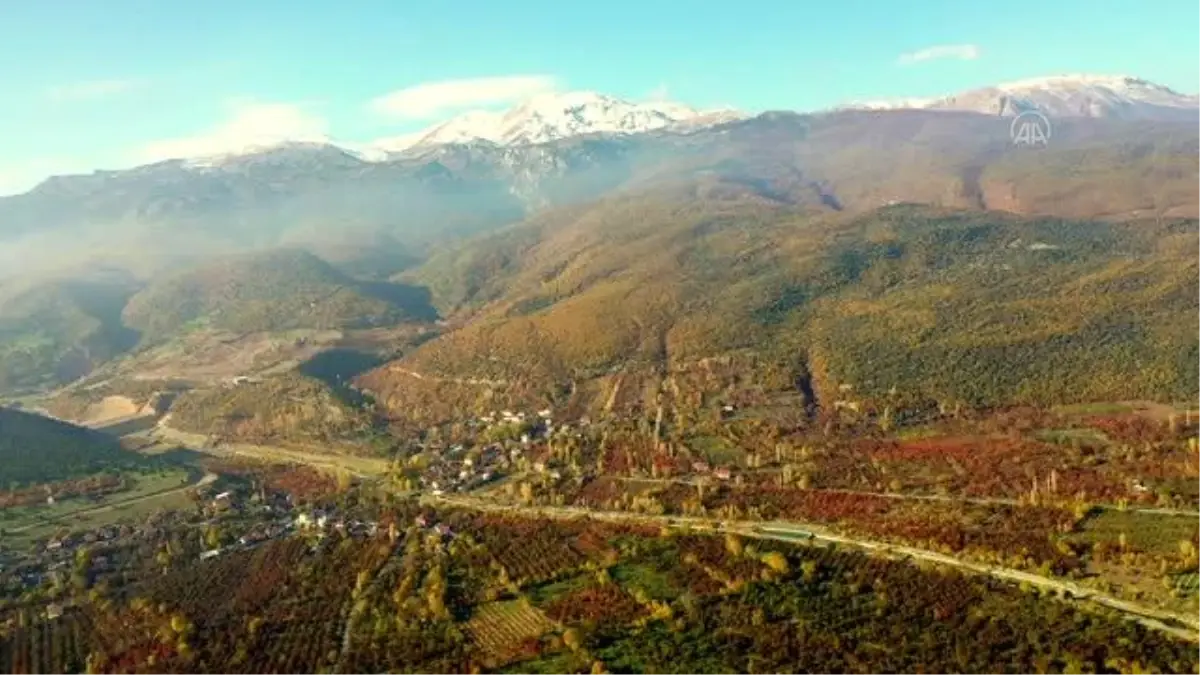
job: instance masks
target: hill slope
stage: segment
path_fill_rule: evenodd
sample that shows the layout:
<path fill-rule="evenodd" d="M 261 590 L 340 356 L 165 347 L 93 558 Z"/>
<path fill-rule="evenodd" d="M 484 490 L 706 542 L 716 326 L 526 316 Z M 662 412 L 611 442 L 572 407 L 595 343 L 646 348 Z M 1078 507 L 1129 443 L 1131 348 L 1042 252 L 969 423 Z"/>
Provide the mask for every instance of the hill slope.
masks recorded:
<path fill-rule="evenodd" d="M 501 403 L 573 405 L 582 411 L 626 405 L 646 409 L 667 398 L 680 402 L 736 385 L 746 391 L 813 389 L 810 394 L 829 409 L 847 384 L 864 403 L 884 402 L 893 390 L 909 400 L 941 400 L 972 404 L 1045 403 L 1108 398 L 1182 398 L 1196 394 L 1197 340 L 1195 334 L 1196 224 L 1189 221 L 1114 223 L 1021 218 L 1009 214 L 953 211 L 899 205 L 863 215 L 819 215 L 743 193 L 723 199 L 670 201 L 660 195 L 618 200 L 550 215 L 439 256 L 408 278 L 429 281 L 443 310 L 462 326 L 361 379 L 394 414 L 432 420 L 449 415 L 454 407 L 478 410 Z"/>
<path fill-rule="evenodd" d="M 137 454 L 123 450 L 115 439 L 94 431 L 37 415 L 0 406 L 0 485 L 10 487 L 63 480 L 106 470 L 114 470 L 147 464 L 146 460 Z"/>
<path fill-rule="evenodd" d="M 0 391 L 35 389 L 39 387 L 64 383 L 86 374 L 98 365 L 132 347 L 137 342 L 137 333 L 122 324 L 120 317 L 125 301 L 138 289 L 135 281 L 122 274 L 92 274 L 73 279 L 14 284 L 0 287 Z"/>
<path fill-rule="evenodd" d="M 294 372 L 263 381 L 211 389 L 190 391 L 180 395 L 171 408 L 171 426 L 187 432 L 198 433 L 234 441 L 271 444 L 290 443 L 334 444 L 343 448 L 361 451 L 364 443 L 376 438 L 374 420 L 364 400 L 350 391 L 330 386 L 315 378 Z"/>
<path fill-rule="evenodd" d="M 394 322 L 404 317 L 404 310 L 385 299 L 369 294 L 358 284 L 311 254 L 296 250 L 280 250 L 263 253 L 230 257 L 154 281 L 131 298 L 123 314 L 126 323 L 142 332 L 143 343 L 164 340 L 194 327 L 209 326 L 234 332 L 275 331 L 302 328 L 318 329 L 381 325 Z"/>

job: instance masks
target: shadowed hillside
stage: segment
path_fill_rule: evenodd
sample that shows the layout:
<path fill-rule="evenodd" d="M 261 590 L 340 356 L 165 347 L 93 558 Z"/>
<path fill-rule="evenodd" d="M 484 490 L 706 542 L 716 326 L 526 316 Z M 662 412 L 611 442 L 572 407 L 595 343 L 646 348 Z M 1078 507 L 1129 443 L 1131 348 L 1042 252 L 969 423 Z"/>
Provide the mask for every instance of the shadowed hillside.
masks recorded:
<path fill-rule="evenodd" d="M 94 431 L 37 415 L 0 406 L 0 485 L 10 487 L 57 481 L 86 475 L 100 471 L 112 471 L 148 464 L 142 456 L 123 450 L 114 438 Z"/>
<path fill-rule="evenodd" d="M 136 282 L 125 275 L 98 273 L 67 280 L 36 281 L 0 286 L 0 390 L 20 390 L 64 383 L 86 374 L 95 367 L 134 346 L 138 338 L 137 332 L 122 324 L 121 315 L 124 304 L 137 289 Z"/>

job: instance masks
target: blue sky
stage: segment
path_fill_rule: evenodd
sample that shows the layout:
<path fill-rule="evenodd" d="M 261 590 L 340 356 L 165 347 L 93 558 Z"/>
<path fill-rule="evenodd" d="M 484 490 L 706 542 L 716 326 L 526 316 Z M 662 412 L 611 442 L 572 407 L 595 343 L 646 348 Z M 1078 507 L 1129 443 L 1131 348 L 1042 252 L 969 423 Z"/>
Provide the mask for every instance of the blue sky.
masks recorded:
<path fill-rule="evenodd" d="M 659 94 L 699 107 L 728 105 L 750 111 L 779 108 L 812 110 L 852 100 L 935 95 L 1021 78 L 1064 73 L 1131 74 L 1195 94 L 1200 77 L 1200 5 L 1194 0 L 941 1 L 799 0 L 608 0 L 590 3 L 534 0 L 340 0 L 211 0 L 187 3 L 158 0 L 3 0 L 0 6 L 0 75 L 5 99 L 0 107 L 0 193 L 24 190 L 48 174 L 126 167 L 164 156 L 221 147 L 249 136 L 320 137 L 359 142 L 413 131 L 463 109 L 498 105 L 545 88 L 594 90 L 637 100 Z"/>

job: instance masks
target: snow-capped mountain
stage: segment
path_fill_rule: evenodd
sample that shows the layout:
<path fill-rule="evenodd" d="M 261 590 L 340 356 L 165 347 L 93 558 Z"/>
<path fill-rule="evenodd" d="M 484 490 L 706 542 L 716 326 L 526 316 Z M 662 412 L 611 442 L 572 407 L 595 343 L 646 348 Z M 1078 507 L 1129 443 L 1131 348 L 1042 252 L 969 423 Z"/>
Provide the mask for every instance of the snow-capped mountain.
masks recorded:
<path fill-rule="evenodd" d="M 1014 115 L 1026 110 L 1035 109 L 1050 116 L 1134 119 L 1153 119 L 1176 118 L 1189 114 L 1195 115 L 1200 102 L 1196 96 L 1188 96 L 1139 78 L 1119 76 L 1066 75 L 1024 80 L 966 92 L 938 100 L 927 107 L 935 109 L 961 110 L 1002 115 Z"/>
<path fill-rule="evenodd" d="M 743 114 L 730 109 L 701 110 L 669 101 L 633 102 L 589 91 L 537 95 L 505 111 L 470 111 L 413 133 L 354 144 L 323 138 L 296 139 L 266 147 L 261 144 L 214 157 L 182 158 L 186 167 L 203 171 L 244 165 L 251 156 L 263 161 L 287 162 L 295 155 L 316 154 L 329 158 L 341 154 L 366 162 L 383 162 L 402 156 L 425 155 L 439 147 L 481 143 L 510 148 L 541 144 L 586 135 L 622 136 L 653 131 L 689 132 L 744 118 Z M 1166 87 L 1130 76 L 1064 75 L 1009 82 L 941 97 L 862 101 L 840 106 L 836 109 L 887 110 L 909 109 L 962 111 L 1010 117 L 1026 110 L 1037 110 L 1051 117 L 1082 117 L 1156 121 L 1191 120 L 1200 118 L 1200 96 L 1180 94 Z"/>
<path fill-rule="evenodd" d="M 319 140 L 287 141 L 251 145 L 236 151 L 214 155 L 180 158 L 181 167 L 196 170 L 261 167 L 275 165 L 283 166 L 300 164 L 311 161 L 318 157 L 324 160 L 343 161 L 356 159 L 366 161 L 370 153 L 357 151 L 337 144 L 329 138 Z"/>
<path fill-rule="evenodd" d="M 572 92 L 563 94 L 547 94 L 536 96 L 504 112 L 476 111 L 466 113 L 417 133 L 378 141 L 372 146 L 392 152 L 402 152 L 413 148 L 484 141 L 504 146 L 530 145 L 590 134 L 632 134 L 655 130 L 699 128 L 741 118 L 740 114 L 731 110 L 700 111 L 684 105 L 667 101 L 636 103 L 592 92 Z"/>
<path fill-rule="evenodd" d="M 835 110 L 891 110 L 914 109 L 924 109 L 939 99 L 933 98 L 904 98 L 900 99 L 886 99 L 850 102 L 836 107 Z"/>
<path fill-rule="evenodd" d="M 664 101 L 638 103 L 592 92 L 537 95 L 508 110 L 498 111 L 479 110 L 464 113 L 417 132 L 360 143 L 345 143 L 326 138 L 308 138 L 257 144 L 219 155 L 180 158 L 187 169 L 212 170 L 245 164 L 249 160 L 285 161 L 294 153 L 345 154 L 365 162 L 381 162 L 403 153 L 426 153 L 436 147 L 484 142 L 504 147 L 535 145 L 589 134 L 626 135 L 659 130 L 687 132 L 743 118 L 741 113 L 732 109 L 698 110 L 682 104 Z"/>
<path fill-rule="evenodd" d="M 972 90 L 939 98 L 875 101 L 850 104 L 842 108 L 877 110 L 886 109 L 919 109 L 964 111 L 1005 116 L 1011 116 L 1027 110 L 1036 110 L 1052 117 L 1081 117 L 1157 121 L 1194 119 L 1200 114 L 1200 97 L 1178 93 L 1164 86 L 1131 76 L 1061 75 L 1012 82 Z"/>

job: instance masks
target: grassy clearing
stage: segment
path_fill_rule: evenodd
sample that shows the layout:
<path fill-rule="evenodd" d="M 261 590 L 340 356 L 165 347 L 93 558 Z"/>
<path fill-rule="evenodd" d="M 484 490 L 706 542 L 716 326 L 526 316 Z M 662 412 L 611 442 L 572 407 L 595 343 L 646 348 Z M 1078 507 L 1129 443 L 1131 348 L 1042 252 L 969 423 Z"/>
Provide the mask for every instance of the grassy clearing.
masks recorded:
<path fill-rule="evenodd" d="M 662 490 L 667 484 L 661 479 L 620 478 L 625 485 L 625 493 L 631 496 L 639 496 L 649 494 L 653 495 Z"/>
<path fill-rule="evenodd" d="M 1195 538 L 1199 525 L 1195 518 L 1112 510 L 1105 510 L 1091 516 L 1083 523 L 1082 530 L 1073 536 L 1083 541 L 1094 542 L 1102 541 L 1118 542 L 1123 534 L 1128 546 L 1151 553 L 1169 553 L 1179 551 L 1180 542 Z"/>
<path fill-rule="evenodd" d="M 1109 445 L 1112 441 L 1101 431 L 1089 428 L 1071 428 L 1069 429 L 1043 429 L 1034 433 L 1034 437 L 1039 440 L 1052 443 L 1066 445 L 1077 443 L 1082 446 L 1090 446 L 1097 447 Z"/>
<path fill-rule="evenodd" d="M 651 598 L 657 600 L 671 600 L 679 595 L 680 589 L 673 584 L 665 573 L 648 565 L 620 564 L 610 570 L 611 577 L 631 593 L 636 589 L 641 589 Z"/>
<path fill-rule="evenodd" d="M 1147 480 L 1148 487 L 1156 492 L 1160 491 L 1181 496 L 1193 504 L 1200 495 L 1200 483 L 1192 476 L 1180 475 L 1182 476 L 1170 476 Z"/>
<path fill-rule="evenodd" d="M 1191 572 L 1177 575 L 1173 579 L 1175 588 L 1180 592 L 1195 595 L 1200 589 L 1200 575 L 1195 572 Z"/>
<path fill-rule="evenodd" d="M 4 532 L 0 539 L 7 545 L 19 545 L 50 536 L 60 530 L 75 531 L 100 527 L 129 519 L 138 519 L 160 509 L 184 508 L 191 504 L 184 488 L 192 482 L 192 476 L 184 469 L 168 469 L 163 471 L 130 474 L 133 483 L 128 489 L 96 499 L 80 498 L 65 499 L 52 504 L 8 508 L 0 510 L 0 528 Z"/>
<path fill-rule="evenodd" d="M 1051 409 L 1058 414 L 1070 416 L 1127 414 L 1133 412 L 1133 407 L 1127 404 L 1111 402 L 1095 402 L 1058 406 Z"/>
<path fill-rule="evenodd" d="M 772 396 L 769 402 L 738 409 L 727 421 L 754 420 L 781 423 L 791 420 L 804 413 L 804 402 L 801 396 L 791 393 Z"/>
<path fill-rule="evenodd" d="M 206 453 L 225 456 L 232 455 L 240 455 L 265 461 L 286 464 L 299 463 L 333 471 L 343 469 L 360 476 L 377 476 L 386 474 L 390 467 L 390 462 L 383 458 L 328 453 L 305 449 L 287 448 L 240 443 L 223 444 L 219 449 L 207 449 L 208 439 L 205 435 L 180 431 L 176 429 L 160 426 L 154 434 L 160 442 L 179 445 Z"/>
<path fill-rule="evenodd" d="M 940 430 L 931 426 L 919 426 L 921 427 L 900 428 L 895 433 L 895 438 L 900 441 L 910 441 L 925 440 L 943 435 Z"/>
<path fill-rule="evenodd" d="M 581 574 L 564 578 L 557 580 L 536 585 L 527 589 L 526 594 L 530 601 L 539 606 L 544 605 L 558 598 L 580 590 L 587 586 L 591 581 L 590 576 Z"/>

